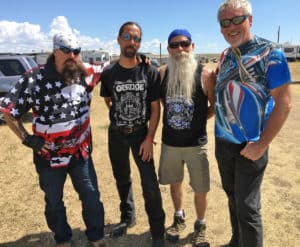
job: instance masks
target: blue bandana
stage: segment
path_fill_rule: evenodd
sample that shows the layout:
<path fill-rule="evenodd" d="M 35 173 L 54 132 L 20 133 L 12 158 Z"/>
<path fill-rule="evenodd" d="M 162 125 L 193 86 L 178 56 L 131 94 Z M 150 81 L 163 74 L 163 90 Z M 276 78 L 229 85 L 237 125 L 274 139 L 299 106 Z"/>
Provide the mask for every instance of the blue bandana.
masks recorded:
<path fill-rule="evenodd" d="M 192 38 L 191 35 L 189 31 L 185 29 L 176 29 L 172 31 L 169 35 L 168 39 L 168 43 L 170 43 L 170 42 L 174 37 L 179 36 L 184 36 L 188 38 L 190 42 L 191 40 L 192 42 Z"/>

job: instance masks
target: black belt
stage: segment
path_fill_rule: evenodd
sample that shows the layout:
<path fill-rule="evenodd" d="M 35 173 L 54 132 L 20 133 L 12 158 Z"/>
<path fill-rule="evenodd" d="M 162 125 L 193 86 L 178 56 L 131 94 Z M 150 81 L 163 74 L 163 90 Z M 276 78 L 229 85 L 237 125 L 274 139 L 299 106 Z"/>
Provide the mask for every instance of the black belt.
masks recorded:
<path fill-rule="evenodd" d="M 118 130 L 120 132 L 124 134 L 130 134 L 147 127 L 146 125 L 140 125 L 130 126 L 132 127 L 128 126 L 122 126 L 110 125 L 110 128 L 113 130 Z"/>

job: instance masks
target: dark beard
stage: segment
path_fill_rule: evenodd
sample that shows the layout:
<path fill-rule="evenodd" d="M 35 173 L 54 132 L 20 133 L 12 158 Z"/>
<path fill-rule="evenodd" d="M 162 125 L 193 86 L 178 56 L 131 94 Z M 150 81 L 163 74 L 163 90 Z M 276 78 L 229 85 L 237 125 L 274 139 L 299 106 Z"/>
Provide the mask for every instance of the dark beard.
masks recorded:
<path fill-rule="evenodd" d="M 123 55 L 128 58 L 132 58 L 136 56 L 137 51 L 134 47 L 130 46 L 126 47 L 125 47 L 123 51 Z"/>
<path fill-rule="evenodd" d="M 67 59 L 64 64 L 64 67 L 62 73 L 63 78 L 64 82 L 68 85 L 76 84 L 80 84 L 81 81 L 83 77 L 85 77 L 87 74 L 85 67 L 81 62 L 76 62 L 75 60 L 71 59 Z"/>

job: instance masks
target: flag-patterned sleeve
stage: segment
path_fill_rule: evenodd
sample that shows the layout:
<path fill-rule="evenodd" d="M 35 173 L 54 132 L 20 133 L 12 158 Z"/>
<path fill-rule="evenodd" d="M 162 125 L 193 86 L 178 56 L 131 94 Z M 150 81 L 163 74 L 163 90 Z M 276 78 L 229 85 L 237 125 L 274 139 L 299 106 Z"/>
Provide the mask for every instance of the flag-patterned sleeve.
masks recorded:
<path fill-rule="evenodd" d="M 32 74 L 28 75 L 26 75 L 22 77 L 21 78 L 10 90 L 2 99 L 0 103 L 0 111 L 1 111 L 10 115 L 14 118 L 18 119 L 23 115 L 29 111 L 29 110 L 32 106 L 33 99 L 32 98 L 32 89 L 34 88 L 35 80 Z"/>

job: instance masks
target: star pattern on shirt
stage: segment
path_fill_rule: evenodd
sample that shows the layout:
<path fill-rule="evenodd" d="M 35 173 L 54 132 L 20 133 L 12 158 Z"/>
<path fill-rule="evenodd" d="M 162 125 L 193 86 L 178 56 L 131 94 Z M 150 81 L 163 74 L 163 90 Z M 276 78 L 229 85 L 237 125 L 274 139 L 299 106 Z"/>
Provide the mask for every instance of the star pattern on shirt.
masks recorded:
<path fill-rule="evenodd" d="M 51 70 L 47 71 L 44 67 L 38 71 L 35 71 L 24 76 L 13 86 L 8 94 L 2 98 L 0 107 L 9 112 L 13 117 L 17 119 L 32 109 L 33 113 L 33 125 L 34 133 L 38 134 L 53 144 L 54 148 L 51 152 L 51 166 L 59 165 L 64 166 L 68 164 L 70 157 L 79 150 L 77 146 L 89 147 L 90 137 L 90 130 L 89 115 L 92 92 L 96 84 L 89 83 L 84 79 L 75 85 L 68 85 L 58 79 L 59 77 L 54 74 L 55 79 Z M 66 146 L 59 146 L 65 143 L 69 144 Z M 89 76 L 93 78 L 93 72 Z M 56 152 L 60 149 L 61 153 Z"/>

